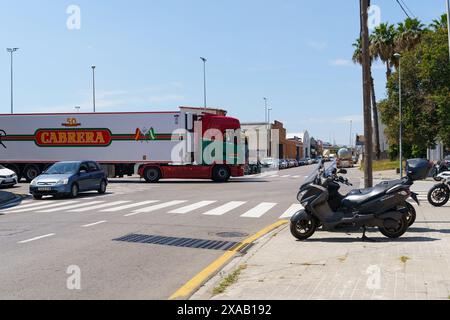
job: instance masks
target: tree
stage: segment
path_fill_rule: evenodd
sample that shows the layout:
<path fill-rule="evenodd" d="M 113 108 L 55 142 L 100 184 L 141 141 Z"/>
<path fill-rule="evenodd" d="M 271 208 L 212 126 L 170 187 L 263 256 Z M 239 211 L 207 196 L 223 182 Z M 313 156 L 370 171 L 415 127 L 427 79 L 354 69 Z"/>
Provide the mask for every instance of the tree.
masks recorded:
<path fill-rule="evenodd" d="M 405 157 L 426 157 L 426 148 L 435 146 L 436 138 L 440 138 L 446 146 L 450 145 L 450 65 L 448 61 L 448 45 L 447 30 L 443 28 L 432 28 L 420 36 L 420 41 L 414 47 L 408 46 L 410 49 L 402 53 L 402 85 L 403 125 L 404 129 L 403 137 Z M 397 148 L 399 122 L 398 115 L 398 75 L 397 70 L 389 79 L 387 85 L 388 97 L 379 103 L 382 121 L 386 124 L 387 128 L 385 132 L 387 136 L 393 151 Z"/>
<path fill-rule="evenodd" d="M 372 56 L 376 59 L 380 59 L 386 66 L 386 76 L 388 80 L 392 72 L 392 67 L 394 59 L 393 56 L 395 52 L 395 43 L 396 31 L 394 26 L 386 23 L 383 23 L 374 29 L 374 31 L 371 36 L 371 50 Z"/>
<path fill-rule="evenodd" d="M 376 160 L 379 160 L 381 155 L 380 141 L 379 136 L 379 130 L 378 111 L 376 98 L 375 91 L 374 82 L 370 69 L 370 81 L 372 109 L 373 117 L 373 125 L 375 133 L 375 139 L 374 143 Z M 354 63 L 362 65 L 362 50 L 361 37 L 352 45 L 355 49 L 352 59 Z M 370 55 L 370 63 L 372 66 L 373 55 Z"/>
<path fill-rule="evenodd" d="M 434 19 L 432 23 L 429 25 L 430 29 L 436 32 L 437 31 L 441 29 L 447 29 L 447 16 L 448 15 L 444 14 L 438 19 Z"/>
<path fill-rule="evenodd" d="M 395 38 L 395 50 L 399 52 L 403 52 L 411 50 L 421 41 L 421 38 L 425 29 L 421 21 L 416 18 L 408 18 L 403 22 L 398 24 L 396 33 Z"/>

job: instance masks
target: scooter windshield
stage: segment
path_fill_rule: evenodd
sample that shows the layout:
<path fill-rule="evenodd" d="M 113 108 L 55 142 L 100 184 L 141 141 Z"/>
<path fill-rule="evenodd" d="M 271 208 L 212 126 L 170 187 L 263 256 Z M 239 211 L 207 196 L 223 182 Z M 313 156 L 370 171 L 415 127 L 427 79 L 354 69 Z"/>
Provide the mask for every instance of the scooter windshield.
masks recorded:
<path fill-rule="evenodd" d="M 335 159 L 331 164 L 324 172 L 324 176 L 326 177 L 330 177 L 333 173 L 336 169 L 337 171 L 337 164 Z"/>
<path fill-rule="evenodd" d="M 322 165 L 320 162 L 319 164 L 315 166 L 313 170 L 310 174 L 305 180 L 301 186 L 300 189 L 301 189 L 305 186 L 314 183 L 315 180 L 318 176 L 322 167 Z"/>

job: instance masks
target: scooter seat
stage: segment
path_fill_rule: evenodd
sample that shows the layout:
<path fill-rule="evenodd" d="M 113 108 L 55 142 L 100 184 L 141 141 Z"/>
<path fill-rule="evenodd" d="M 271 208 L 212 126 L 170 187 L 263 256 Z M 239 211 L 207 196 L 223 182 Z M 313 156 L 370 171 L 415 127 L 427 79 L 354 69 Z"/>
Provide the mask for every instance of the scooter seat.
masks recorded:
<path fill-rule="evenodd" d="M 356 189 L 349 192 L 342 202 L 342 205 L 346 207 L 354 207 L 364 203 L 373 199 L 379 196 L 384 195 L 386 191 L 397 185 L 401 184 L 405 181 L 401 180 L 393 180 L 391 181 L 384 181 L 371 188 L 360 189 Z"/>

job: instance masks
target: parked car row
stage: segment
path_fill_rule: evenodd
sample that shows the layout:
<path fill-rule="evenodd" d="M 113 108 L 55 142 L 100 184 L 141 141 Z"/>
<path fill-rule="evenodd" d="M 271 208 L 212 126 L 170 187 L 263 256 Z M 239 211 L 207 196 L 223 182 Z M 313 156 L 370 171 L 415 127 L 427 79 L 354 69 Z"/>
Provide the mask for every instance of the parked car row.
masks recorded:
<path fill-rule="evenodd" d="M 278 169 L 286 169 L 291 168 L 319 163 L 320 160 L 321 162 L 321 157 L 320 157 L 312 159 L 308 158 L 298 160 L 294 159 L 278 159 L 278 160 L 271 158 L 266 158 L 261 161 L 261 167 L 263 168 Z"/>

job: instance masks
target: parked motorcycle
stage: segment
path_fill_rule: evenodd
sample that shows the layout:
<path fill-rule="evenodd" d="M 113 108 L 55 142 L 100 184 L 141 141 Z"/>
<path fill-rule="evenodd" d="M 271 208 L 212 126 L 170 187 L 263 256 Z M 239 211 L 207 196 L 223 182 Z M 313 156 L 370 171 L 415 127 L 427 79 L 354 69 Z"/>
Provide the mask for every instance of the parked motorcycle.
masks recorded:
<path fill-rule="evenodd" d="M 432 172 L 432 176 L 435 181 L 439 181 L 442 179 L 438 176 L 442 173 L 450 170 L 449 166 L 446 160 L 444 160 L 437 163 L 433 166 Z"/>
<path fill-rule="evenodd" d="M 419 159 L 413 159 L 407 161 L 407 176 L 401 179 L 383 182 L 372 188 L 353 190 L 346 195 L 340 195 L 339 190 L 341 184 L 351 186 L 348 180 L 341 175 L 347 173 L 345 169 L 337 170 L 335 161 L 328 169 L 324 169 L 324 162 L 319 164 L 301 186 L 297 198 L 304 208 L 295 214 L 291 219 L 290 229 L 293 236 L 300 240 L 305 240 L 312 236 L 319 227 L 326 231 L 343 231 L 363 229 L 363 240 L 369 240 L 366 236 L 366 227 L 377 227 L 382 234 L 390 238 L 397 238 L 401 236 L 407 231 L 408 227 L 414 223 L 416 215 L 414 207 L 406 200 L 410 197 L 419 204 L 417 195 L 409 190 L 414 181 L 426 178 L 431 168 L 431 164 L 427 160 Z"/>
<path fill-rule="evenodd" d="M 445 172 L 441 173 L 436 177 L 442 182 L 432 187 L 428 193 L 428 200 L 430 204 L 436 207 L 440 207 L 445 205 L 449 201 L 450 195 L 450 170 Z"/>

